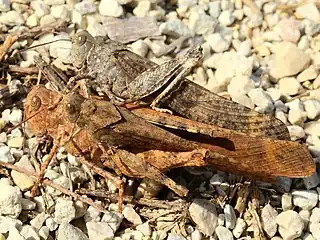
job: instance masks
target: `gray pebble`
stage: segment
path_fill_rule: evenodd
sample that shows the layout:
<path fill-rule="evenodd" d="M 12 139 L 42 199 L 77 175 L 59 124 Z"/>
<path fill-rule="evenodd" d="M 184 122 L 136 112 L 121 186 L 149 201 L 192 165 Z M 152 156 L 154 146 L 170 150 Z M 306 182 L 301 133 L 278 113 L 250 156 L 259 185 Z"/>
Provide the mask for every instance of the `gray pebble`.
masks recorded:
<path fill-rule="evenodd" d="M 218 218 L 215 205 L 208 201 L 203 199 L 195 199 L 192 203 L 189 208 L 189 212 L 192 219 L 197 225 L 199 230 L 205 234 L 210 235 L 212 235 L 218 223 Z"/>
<path fill-rule="evenodd" d="M 236 216 L 234 210 L 232 206 L 228 204 L 226 204 L 224 208 L 225 222 L 225 227 L 232 230 L 235 226 L 236 222 Z"/>
<path fill-rule="evenodd" d="M 75 218 L 75 212 L 76 212 L 75 208 L 73 204 L 73 201 L 61 198 L 58 198 L 56 201 L 54 216 L 54 220 L 59 224 L 69 222 Z"/>
<path fill-rule="evenodd" d="M 62 223 L 59 227 L 57 234 L 57 240 L 89 240 L 89 239 L 80 229 L 76 227 L 71 224 L 67 223 Z"/>
<path fill-rule="evenodd" d="M 215 232 L 219 240 L 232 240 L 234 239 L 231 231 L 228 229 L 222 226 L 218 226 L 217 228 L 216 226 Z"/>
<path fill-rule="evenodd" d="M 262 226 L 268 237 L 271 238 L 277 233 L 277 226 L 276 219 L 278 215 L 277 211 L 269 204 L 268 204 L 264 207 L 263 208 L 261 214 L 261 220 Z"/>

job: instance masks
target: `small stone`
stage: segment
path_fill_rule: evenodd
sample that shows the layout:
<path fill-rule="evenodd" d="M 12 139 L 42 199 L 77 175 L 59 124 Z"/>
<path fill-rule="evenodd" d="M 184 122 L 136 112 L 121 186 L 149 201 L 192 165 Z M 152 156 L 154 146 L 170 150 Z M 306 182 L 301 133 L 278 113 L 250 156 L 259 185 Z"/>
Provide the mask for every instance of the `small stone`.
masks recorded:
<path fill-rule="evenodd" d="M 151 4 L 150 1 L 144 0 L 143 1 L 139 1 L 137 5 L 133 10 L 133 14 L 138 17 L 143 17 L 147 16 L 151 8 Z"/>
<path fill-rule="evenodd" d="M 267 204 L 262 210 L 261 214 L 261 218 L 262 226 L 268 237 L 271 238 L 277 233 L 277 226 L 276 219 L 278 215 L 277 211 L 269 204 Z"/>
<path fill-rule="evenodd" d="M 19 232 L 16 228 L 11 228 L 9 231 L 9 236 L 8 234 L 7 240 L 25 240 L 25 239 Z"/>
<path fill-rule="evenodd" d="M 220 16 L 221 10 L 221 8 L 220 1 L 215 1 L 211 2 L 211 1 L 208 3 L 209 7 L 209 12 L 210 16 L 211 16 L 216 19 Z"/>
<path fill-rule="evenodd" d="M 208 201 L 209 200 L 199 199 L 195 199 L 192 203 L 189 208 L 189 212 L 192 219 L 197 225 L 198 229 L 205 234 L 210 235 L 208 236 L 212 235 L 217 225 L 218 218 L 215 205 Z"/>
<path fill-rule="evenodd" d="M 24 137 L 15 137 L 10 139 L 9 139 L 7 143 L 8 146 L 14 148 L 21 148 L 23 146 L 24 142 Z"/>
<path fill-rule="evenodd" d="M 313 237 L 317 240 L 319 240 L 320 238 L 320 223 L 311 223 L 309 227 L 310 229 L 310 231 Z"/>
<path fill-rule="evenodd" d="M 301 112 L 300 110 L 296 109 L 290 109 L 289 111 L 288 118 L 289 122 L 294 125 L 304 125 L 302 124 L 306 121 L 307 117 L 307 113 L 305 112 Z M 306 130 L 305 132 L 307 133 Z"/>
<path fill-rule="evenodd" d="M 216 173 L 218 174 L 215 174 L 211 177 L 209 181 L 212 186 L 218 186 L 222 184 L 225 180 L 225 176 L 221 175 L 223 174 Z"/>
<path fill-rule="evenodd" d="M 316 118 L 320 113 L 320 101 L 316 100 L 307 100 L 303 102 L 305 110 L 306 110 L 308 117 L 308 118 L 312 120 Z"/>
<path fill-rule="evenodd" d="M 22 228 L 20 232 L 21 236 L 22 236 L 26 239 L 40 240 L 40 237 L 36 229 L 29 225 L 25 225 L 23 226 L 22 227 Z"/>
<path fill-rule="evenodd" d="M 41 239 L 48 239 L 50 232 L 48 227 L 44 226 L 39 230 L 39 235 Z"/>
<path fill-rule="evenodd" d="M 248 40 L 241 42 L 241 43 L 239 47 L 238 52 L 239 54 L 247 57 L 251 55 L 252 42 L 249 40 Z"/>
<path fill-rule="evenodd" d="M 16 11 L 9 11 L 7 12 L 1 14 L 3 15 L 0 15 L 0 23 L 2 23 L 11 26 L 17 26 L 22 25 L 26 22 L 25 21 L 22 15 Z"/>
<path fill-rule="evenodd" d="M 54 37 L 53 39 L 54 41 L 58 40 L 62 40 L 50 44 L 49 53 L 50 51 L 50 56 L 54 58 L 58 58 L 61 59 L 62 62 L 67 63 L 71 63 L 71 52 L 72 44 L 70 40 L 68 35 L 64 33 L 61 33 L 61 34 Z"/>
<path fill-rule="evenodd" d="M 300 91 L 302 88 L 301 84 L 300 83 L 296 78 L 292 77 L 286 77 L 279 80 L 279 88 L 281 92 L 282 93 L 286 95 L 291 95 L 289 96 L 297 95 Z"/>
<path fill-rule="evenodd" d="M 169 19 L 169 20 L 163 23 L 159 26 L 159 30 L 160 30 L 162 34 L 169 35 L 175 37 L 185 36 L 190 34 L 191 33 L 187 26 L 179 19 Z"/>
<path fill-rule="evenodd" d="M 215 232 L 219 240 L 232 240 L 234 239 L 231 231 L 228 229 L 222 226 L 217 226 L 215 230 Z"/>
<path fill-rule="evenodd" d="M 295 190 L 293 191 L 292 192 L 293 200 L 293 204 L 305 210 L 310 210 L 316 206 L 319 200 L 319 197 L 317 192 L 313 190 Z"/>
<path fill-rule="evenodd" d="M 250 78 L 249 76 L 245 75 L 235 75 L 237 76 L 233 77 L 227 89 L 231 96 L 243 95 L 248 94 L 249 91 L 253 89 L 254 89 L 254 83 Z"/>
<path fill-rule="evenodd" d="M 109 225 L 113 230 L 113 232 L 116 232 L 118 229 L 123 219 L 123 215 L 118 212 L 112 211 L 106 211 L 101 220 L 101 222 L 105 222 L 109 224 Z"/>
<path fill-rule="evenodd" d="M 142 224 L 137 226 L 136 229 L 143 233 L 144 236 L 151 236 L 152 231 L 150 226 L 148 222 L 146 222 Z"/>
<path fill-rule="evenodd" d="M 126 206 L 125 207 L 122 214 L 123 214 L 124 217 L 130 222 L 136 225 L 142 224 L 142 221 L 140 217 L 132 207 Z"/>
<path fill-rule="evenodd" d="M 299 126 L 295 125 L 292 125 L 287 127 L 291 138 L 291 140 L 295 141 L 299 139 L 301 139 L 305 137 L 305 133 L 303 128 Z"/>
<path fill-rule="evenodd" d="M 221 57 L 216 60 L 218 60 L 216 68 L 215 75 L 216 84 L 220 87 L 226 87 L 230 82 L 232 78 L 238 75 L 244 75 L 251 76 L 252 72 L 253 64 L 253 59 L 251 58 L 247 58 L 236 53 L 232 52 L 225 52 Z"/>
<path fill-rule="evenodd" d="M 315 89 L 319 89 L 320 85 L 320 74 L 313 82 L 313 88 Z"/>
<path fill-rule="evenodd" d="M 35 229 L 39 230 L 41 228 L 48 217 L 48 215 L 44 212 L 42 212 L 38 214 L 35 218 L 30 221 L 30 225 L 34 227 Z"/>
<path fill-rule="evenodd" d="M 36 203 L 28 199 L 22 198 L 24 199 L 21 199 L 22 210 L 28 210 L 26 211 L 34 210 L 36 207 Z"/>
<path fill-rule="evenodd" d="M 100 221 L 100 218 L 101 212 L 99 211 L 95 208 L 91 206 L 89 206 L 85 215 L 84 214 L 84 218 L 85 222 L 96 221 L 96 222 Z"/>
<path fill-rule="evenodd" d="M 186 237 L 185 239 L 182 235 L 174 233 L 169 233 L 167 240 L 186 240 Z"/>
<path fill-rule="evenodd" d="M 234 228 L 232 232 L 234 236 L 234 237 L 239 238 L 240 238 L 240 237 L 244 231 L 246 229 L 247 225 L 245 221 L 246 220 L 240 219 L 242 218 L 237 218 L 235 227 Z"/>
<path fill-rule="evenodd" d="M 301 236 L 304 227 L 304 223 L 300 216 L 297 212 L 290 210 L 278 214 L 277 219 L 277 224 L 279 225 L 279 229 L 278 230 L 282 238 L 289 240 L 292 239 L 292 240 Z"/>
<path fill-rule="evenodd" d="M 264 110 L 264 112 L 270 112 L 274 109 L 273 102 L 270 96 L 261 88 L 257 88 L 249 91 L 248 95 L 251 99 L 254 104 Z"/>
<path fill-rule="evenodd" d="M 46 219 L 46 225 L 50 231 L 55 231 L 58 227 L 59 225 L 53 220 L 55 219 L 50 217 Z"/>
<path fill-rule="evenodd" d="M 54 220 L 59 224 L 69 222 L 75 218 L 75 215 L 76 209 L 74 208 L 73 201 L 60 198 L 58 198 L 56 202 L 55 210 L 54 215 Z"/>
<path fill-rule="evenodd" d="M 31 189 L 35 182 L 35 180 L 29 176 L 23 173 L 18 172 L 13 170 L 11 173 L 11 176 L 14 182 L 21 190 L 21 191 L 25 191 Z M 30 161 L 29 160 L 28 156 L 24 155 L 20 160 L 19 162 L 15 163 L 15 165 L 22 168 L 27 170 L 31 172 L 35 172 L 35 171 Z"/>
<path fill-rule="evenodd" d="M 202 240 L 203 238 L 202 233 L 197 229 L 195 230 L 191 233 L 191 240 Z"/>
<path fill-rule="evenodd" d="M 57 240 L 89 240 L 89 239 L 79 228 L 75 227 L 71 224 L 67 223 L 62 223 L 59 228 L 57 232 Z"/>
<path fill-rule="evenodd" d="M 12 218 L 8 216 L 0 216 L 0 233 L 4 234 L 8 232 L 10 229 L 14 228 L 18 228 L 20 229 L 22 225 L 22 222 L 20 220 Z"/>
<path fill-rule="evenodd" d="M 211 47 L 214 52 L 219 53 L 223 52 L 229 49 L 231 43 L 232 42 L 224 38 L 223 37 L 221 34 L 217 33 L 215 33 L 208 35 L 207 40 L 207 41 Z"/>
<path fill-rule="evenodd" d="M 137 41 L 133 43 L 132 43 L 131 47 L 133 52 L 143 57 L 145 57 L 147 55 L 149 48 L 148 50 L 148 46 L 143 40 L 139 40 Z"/>
<path fill-rule="evenodd" d="M 108 223 L 104 222 L 87 222 L 86 225 L 88 232 L 89 238 L 92 239 L 111 239 L 109 240 L 113 239 L 114 235 L 113 229 L 110 227 Z"/>
<path fill-rule="evenodd" d="M 320 14 L 318 9 L 315 3 L 311 2 L 310 3 L 304 4 L 302 4 L 296 8 L 295 15 L 299 18 L 305 18 L 310 20 L 316 23 L 320 24 Z"/>
<path fill-rule="evenodd" d="M 99 11 L 101 15 L 105 16 L 116 17 L 120 17 L 123 13 L 123 9 L 121 5 L 115 0 L 102 0 L 99 5 Z"/>
<path fill-rule="evenodd" d="M 93 1 L 89 0 L 86 0 L 82 1 L 78 3 L 76 3 L 74 7 L 79 13 L 83 15 L 93 13 L 95 13 L 97 9 L 96 10 L 96 6 Z"/>
<path fill-rule="evenodd" d="M 277 25 L 274 30 L 278 33 L 281 38 L 285 41 L 296 43 L 299 39 L 301 34 L 300 31 L 300 22 L 291 18 L 289 19 L 282 19 Z"/>
<path fill-rule="evenodd" d="M 7 146 L 0 146 L 0 157 L 1 161 L 9 163 L 14 163 L 15 160 L 13 156 L 10 151 L 10 148 Z"/>
<path fill-rule="evenodd" d="M 45 26 L 43 25 L 51 24 L 55 22 L 56 22 L 56 18 L 53 16 L 49 14 L 47 15 L 45 15 L 40 18 L 40 26 Z"/>
<path fill-rule="evenodd" d="M 0 187 L 1 187 L 0 196 L 0 214 L 3 215 L 7 215 L 16 218 L 20 215 L 22 208 L 21 202 L 22 196 L 22 195 L 18 187 L 14 187 L 9 185 L 3 184 Z"/>
<path fill-rule="evenodd" d="M 208 34 L 213 33 L 214 29 L 216 25 L 216 21 L 210 16 L 206 14 L 197 12 L 191 12 L 190 16 L 189 17 L 189 22 L 188 24 L 189 28 L 197 34 L 200 35 L 204 35 Z"/>
<path fill-rule="evenodd" d="M 306 133 L 307 134 L 316 136 L 320 136 L 320 122 L 316 121 L 312 121 L 305 123 L 304 128 L 304 129 Z"/>
<path fill-rule="evenodd" d="M 307 190 L 317 187 L 320 183 L 320 178 L 318 173 L 316 172 L 310 176 L 303 178 L 304 186 L 305 184 L 306 189 L 309 189 Z"/>
<path fill-rule="evenodd" d="M 310 67 L 306 69 L 297 76 L 297 80 L 300 82 L 304 82 L 306 81 L 315 79 L 318 75 L 318 71 L 314 66 L 310 66 Z"/>
<path fill-rule="evenodd" d="M 56 6 L 52 6 L 51 8 L 51 12 L 50 14 L 56 18 L 70 19 L 70 13 L 66 5 L 58 5 Z"/>
<path fill-rule="evenodd" d="M 14 124 L 12 125 L 16 125 L 20 123 L 21 123 L 23 115 L 22 111 L 19 109 L 13 109 L 10 114 L 9 119 L 10 123 Z"/>
<path fill-rule="evenodd" d="M 299 213 L 299 215 L 303 221 L 304 223 L 304 228 L 305 230 L 308 226 L 310 217 L 310 211 L 308 210 L 301 210 Z"/>
<path fill-rule="evenodd" d="M 236 222 L 236 216 L 234 210 L 232 206 L 228 204 L 226 204 L 224 208 L 225 222 L 225 227 L 232 230 L 235 226 Z"/>
<path fill-rule="evenodd" d="M 218 225 L 220 226 L 224 226 L 225 222 L 225 215 L 223 214 L 219 214 L 218 217 Z"/>
<path fill-rule="evenodd" d="M 276 79 L 294 75 L 298 73 L 304 69 L 308 66 L 310 61 L 310 57 L 304 52 L 298 48 L 295 44 L 288 42 L 283 42 L 278 44 L 275 48 L 275 56 L 270 63 L 270 75 Z"/>
<path fill-rule="evenodd" d="M 26 23 L 26 25 L 29 27 L 34 27 L 38 25 L 39 23 L 39 18 L 36 14 L 32 14 L 27 18 Z"/>
<path fill-rule="evenodd" d="M 310 222 L 313 223 L 320 223 L 320 208 L 317 207 L 313 209 L 312 208 L 312 212 L 310 218 Z"/>
<path fill-rule="evenodd" d="M 233 23 L 235 19 L 232 13 L 232 11 L 228 10 L 224 10 L 226 11 L 222 11 L 218 19 L 220 24 L 223 26 L 229 26 Z"/>
<path fill-rule="evenodd" d="M 48 14 L 50 13 L 50 9 L 48 5 L 47 5 L 42 1 L 31 1 L 30 5 L 33 10 L 34 10 L 34 14 L 39 17 L 43 17 L 43 16 Z"/>
<path fill-rule="evenodd" d="M 8 0 L 1 0 L 0 3 L 0 12 L 5 12 L 10 10 L 10 4 Z"/>

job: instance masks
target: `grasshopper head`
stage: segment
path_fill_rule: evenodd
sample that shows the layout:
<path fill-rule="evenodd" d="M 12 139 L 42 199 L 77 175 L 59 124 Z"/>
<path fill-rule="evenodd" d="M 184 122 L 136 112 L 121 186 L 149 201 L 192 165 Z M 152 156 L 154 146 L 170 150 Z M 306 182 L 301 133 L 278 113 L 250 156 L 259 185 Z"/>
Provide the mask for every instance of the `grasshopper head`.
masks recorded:
<path fill-rule="evenodd" d="M 73 64 L 76 68 L 80 69 L 82 67 L 86 64 L 87 57 L 91 50 L 94 46 L 95 44 L 95 40 L 93 36 L 88 32 L 84 30 L 83 31 L 77 32 L 72 38 L 72 48 L 71 52 Z"/>
<path fill-rule="evenodd" d="M 24 117 L 33 131 L 37 135 L 45 135 L 48 131 L 50 127 L 55 128 L 56 124 L 51 121 L 56 121 L 50 112 L 50 108 L 54 103 L 58 102 L 61 97 L 59 94 L 46 88 L 42 85 L 38 85 L 33 87 L 31 91 L 29 92 L 25 102 L 25 106 Z"/>

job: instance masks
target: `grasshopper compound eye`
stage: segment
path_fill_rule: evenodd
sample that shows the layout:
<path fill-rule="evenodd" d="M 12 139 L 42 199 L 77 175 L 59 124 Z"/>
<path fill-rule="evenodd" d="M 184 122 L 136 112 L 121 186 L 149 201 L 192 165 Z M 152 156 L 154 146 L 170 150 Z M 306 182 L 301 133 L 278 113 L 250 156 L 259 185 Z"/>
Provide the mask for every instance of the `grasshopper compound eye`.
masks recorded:
<path fill-rule="evenodd" d="M 78 43 L 80 46 L 85 44 L 87 40 L 87 36 L 85 35 L 82 35 L 78 36 Z"/>
<path fill-rule="evenodd" d="M 41 100 L 38 96 L 34 96 L 31 101 L 31 107 L 32 111 L 36 111 L 40 109 L 41 104 Z"/>

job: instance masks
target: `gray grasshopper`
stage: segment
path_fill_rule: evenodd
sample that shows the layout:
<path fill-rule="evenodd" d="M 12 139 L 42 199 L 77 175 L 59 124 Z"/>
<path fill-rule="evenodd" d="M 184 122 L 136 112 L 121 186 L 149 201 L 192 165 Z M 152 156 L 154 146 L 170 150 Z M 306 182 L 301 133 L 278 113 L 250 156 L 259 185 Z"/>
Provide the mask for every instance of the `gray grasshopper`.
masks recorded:
<path fill-rule="evenodd" d="M 270 115 L 260 114 L 242 105 L 222 97 L 189 80 L 183 78 L 190 70 L 202 58 L 201 47 L 193 47 L 182 57 L 173 59 L 163 64 L 159 65 L 130 51 L 126 46 L 120 43 L 109 39 L 105 37 L 93 37 L 86 31 L 80 31 L 72 38 L 73 46 L 72 51 L 73 65 L 80 70 L 76 78 L 91 78 L 91 84 L 99 87 L 114 103 L 125 102 L 132 102 L 140 100 L 148 103 L 153 107 L 164 106 L 189 119 L 209 124 L 213 124 L 221 127 L 242 132 L 253 136 L 266 137 L 285 140 L 291 140 L 288 131 L 284 123 Z"/>

